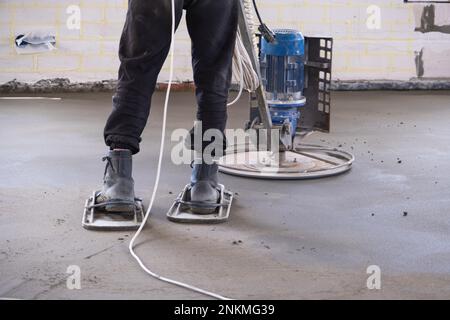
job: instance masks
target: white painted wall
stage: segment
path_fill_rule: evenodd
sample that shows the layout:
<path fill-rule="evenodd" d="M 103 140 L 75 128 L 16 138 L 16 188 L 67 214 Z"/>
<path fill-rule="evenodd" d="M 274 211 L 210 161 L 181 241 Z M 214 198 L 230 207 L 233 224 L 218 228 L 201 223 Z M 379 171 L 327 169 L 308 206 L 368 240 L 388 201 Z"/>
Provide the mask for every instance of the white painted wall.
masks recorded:
<path fill-rule="evenodd" d="M 439 32 L 422 33 L 413 30 L 420 24 L 420 17 L 424 4 L 405 4 L 401 0 L 258 0 L 263 17 L 271 27 L 286 27 L 297 28 L 307 35 L 332 35 L 335 39 L 333 79 L 349 80 L 362 79 L 382 79 L 407 80 L 416 76 L 415 53 L 423 48 L 423 56 L 425 72 L 424 77 L 450 77 L 450 35 Z M 0 0 L 0 83 L 15 79 L 21 81 L 32 82 L 41 79 L 60 77 L 67 78 L 73 81 L 90 81 L 116 78 L 118 64 L 117 53 L 118 44 L 127 6 L 128 0 Z M 49 30 L 57 36 L 57 50 L 50 53 L 25 55 L 18 55 L 14 48 L 14 39 L 16 35 L 31 30 Z M 180 81 L 193 79 L 190 64 L 190 41 L 183 21 L 176 37 L 176 78 Z M 81 30 L 68 30 L 67 19 L 71 16 L 66 11 L 70 5 L 78 5 L 81 10 Z M 450 4 L 436 4 L 436 25 L 450 25 Z M 161 82 L 167 79 L 167 65 L 159 76 Z"/>

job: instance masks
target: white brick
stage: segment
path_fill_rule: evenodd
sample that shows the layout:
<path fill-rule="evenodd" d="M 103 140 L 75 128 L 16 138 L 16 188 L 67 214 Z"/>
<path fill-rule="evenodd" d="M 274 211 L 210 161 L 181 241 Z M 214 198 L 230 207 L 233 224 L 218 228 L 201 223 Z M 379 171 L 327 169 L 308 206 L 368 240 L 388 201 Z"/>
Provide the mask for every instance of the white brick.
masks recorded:
<path fill-rule="evenodd" d="M 119 64 L 119 59 L 117 55 L 90 56 L 86 55 L 83 59 L 83 69 L 86 70 L 92 70 L 96 71 L 100 70 L 104 71 L 107 70 L 112 72 L 116 72 L 118 70 Z"/>
<path fill-rule="evenodd" d="M 82 27 L 82 34 L 86 37 L 93 39 L 119 39 L 123 28 L 123 24 L 98 24 L 84 23 Z"/>
<path fill-rule="evenodd" d="M 11 31 L 9 25 L 0 25 L 0 39 L 2 39 L 2 41 L 6 40 L 10 40 L 11 36 Z"/>
<path fill-rule="evenodd" d="M 15 21 L 14 19 L 15 24 L 31 24 L 29 23 L 38 24 L 36 23 L 44 24 L 48 24 L 55 23 L 57 18 L 58 8 L 47 8 L 35 7 L 31 6 L 29 7 L 25 7 L 15 10 Z"/>
<path fill-rule="evenodd" d="M 9 41 L 4 43 L 0 42 L 0 56 L 12 56 L 13 59 L 16 53 L 15 51 L 11 46 L 11 45 L 9 42 Z"/>
<path fill-rule="evenodd" d="M 38 56 L 38 62 L 37 67 L 39 72 L 45 72 L 66 71 L 72 71 L 76 70 L 80 68 L 80 57 L 73 55 L 65 55 L 59 56 L 56 54 L 48 53 L 50 54 L 43 54 Z"/>
<path fill-rule="evenodd" d="M 98 43 L 101 43 L 101 49 L 103 53 L 112 55 L 113 54 L 118 54 L 119 46 L 119 41 L 117 40 L 104 40 Z"/>
<path fill-rule="evenodd" d="M 77 39 L 81 40 L 82 36 L 82 30 L 74 29 L 68 29 L 66 26 L 66 24 L 61 24 L 63 25 L 58 26 L 57 30 L 59 38 L 60 39 L 67 40 L 72 39 Z"/>
<path fill-rule="evenodd" d="M 101 8 L 90 8 L 82 7 L 80 12 L 82 24 L 84 22 L 95 22 L 99 23 L 105 21 L 105 17 L 104 10 Z"/>
<path fill-rule="evenodd" d="M 105 20 L 109 23 L 115 23 L 122 24 L 125 22 L 126 14 L 126 10 L 125 8 L 117 7 L 107 7 L 105 11 Z"/>
<path fill-rule="evenodd" d="M 0 8 L 0 23 L 3 28 L 3 25 L 7 25 L 12 22 L 13 17 L 12 12 L 12 10 L 7 8 Z"/>
<path fill-rule="evenodd" d="M 34 63 L 33 60 L 33 56 L 31 55 L 6 55 L 4 56 L 0 56 L 0 68 L 1 72 L 28 71 L 32 72 Z"/>
<path fill-rule="evenodd" d="M 426 77 L 436 77 L 440 78 L 443 77 L 447 77 L 450 73 L 450 58 L 449 60 L 450 52 L 450 44 L 447 44 L 446 49 L 434 49 L 432 48 L 428 49 L 424 49 L 423 57 L 424 63 L 425 74 L 423 75 Z"/>
<path fill-rule="evenodd" d="M 82 54 L 86 55 L 87 54 L 91 55 L 100 54 L 101 50 L 101 44 L 99 41 L 85 40 L 60 40 L 57 46 L 58 50 L 58 54 Z"/>

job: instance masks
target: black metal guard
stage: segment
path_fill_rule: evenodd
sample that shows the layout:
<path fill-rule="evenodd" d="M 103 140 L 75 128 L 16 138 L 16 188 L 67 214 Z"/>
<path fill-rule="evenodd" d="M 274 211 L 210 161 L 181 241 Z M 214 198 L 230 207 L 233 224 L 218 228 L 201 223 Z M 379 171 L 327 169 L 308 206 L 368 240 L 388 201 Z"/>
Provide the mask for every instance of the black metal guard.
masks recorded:
<path fill-rule="evenodd" d="M 315 131 L 330 132 L 330 116 L 331 96 L 330 92 L 332 68 L 333 39 L 328 37 L 305 37 L 305 53 L 306 57 L 305 68 L 305 85 L 304 94 L 307 100 L 306 105 L 301 111 L 302 115 L 298 126 L 297 131 L 302 133 L 306 132 Z"/>

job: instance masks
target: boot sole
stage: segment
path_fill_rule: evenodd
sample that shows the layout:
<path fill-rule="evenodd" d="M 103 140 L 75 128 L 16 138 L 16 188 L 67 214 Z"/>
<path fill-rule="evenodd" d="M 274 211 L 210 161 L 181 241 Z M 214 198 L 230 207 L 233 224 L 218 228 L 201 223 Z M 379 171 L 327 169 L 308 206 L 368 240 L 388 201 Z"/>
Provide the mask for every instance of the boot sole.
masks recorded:
<path fill-rule="evenodd" d="M 105 208 L 106 211 L 111 212 L 134 212 L 135 208 L 135 206 L 131 205 L 106 205 Z"/>
<path fill-rule="evenodd" d="M 194 214 L 205 215 L 211 214 L 215 212 L 216 212 L 217 208 L 215 207 L 210 209 L 206 208 L 192 207 L 190 209 Z"/>

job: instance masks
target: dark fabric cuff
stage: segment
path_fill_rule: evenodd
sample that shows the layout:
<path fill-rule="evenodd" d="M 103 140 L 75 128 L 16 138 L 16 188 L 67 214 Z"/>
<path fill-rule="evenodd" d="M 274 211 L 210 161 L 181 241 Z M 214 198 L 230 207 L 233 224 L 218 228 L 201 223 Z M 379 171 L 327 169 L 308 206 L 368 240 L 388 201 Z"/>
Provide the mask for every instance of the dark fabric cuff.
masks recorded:
<path fill-rule="evenodd" d="M 116 149 L 127 149 L 131 151 L 133 155 L 138 153 L 140 150 L 139 145 L 139 141 L 130 137 L 124 136 L 110 135 L 105 138 L 105 142 L 107 146 L 109 146 L 111 150 Z"/>

